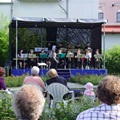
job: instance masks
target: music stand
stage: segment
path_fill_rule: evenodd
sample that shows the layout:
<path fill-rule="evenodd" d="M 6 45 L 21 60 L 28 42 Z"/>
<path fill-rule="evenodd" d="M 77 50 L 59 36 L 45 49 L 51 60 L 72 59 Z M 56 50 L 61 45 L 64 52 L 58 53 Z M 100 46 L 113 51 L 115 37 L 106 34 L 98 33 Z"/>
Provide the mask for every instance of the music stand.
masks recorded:
<path fill-rule="evenodd" d="M 81 59 L 82 61 L 82 65 L 81 63 L 82 66 L 81 66 L 83 70 L 83 61 L 84 62 L 82 58 L 85 58 L 85 54 L 80 54 L 76 56 L 78 57 L 77 58 Z"/>
<path fill-rule="evenodd" d="M 71 61 L 71 58 L 75 57 L 74 56 L 74 54 L 72 53 L 68 53 L 66 57 Z M 70 64 L 70 69 L 71 67 L 71 62 Z"/>
<path fill-rule="evenodd" d="M 68 50 L 65 48 L 60 48 L 61 50 L 61 52 L 66 52 Z"/>
<path fill-rule="evenodd" d="M 47 54 L 40 54 L 40 58 L 44 59 L 47 58 Z"/>
<path fill-rule="evenodd" d="M 43 72 L 43 67 L 47 67 L 49 66 L 45 63 L 38 63 L 38 66 L 42 67 L 41 68 L 42 75 L 44 75 Z"/>
<path fill-rule="evenodd" d="M 47 54 L 45 52 L 44 54 L 40 54 L 40 56 L 41 60 L 43 60 L 44 63 L 46 58 L 47 58 Z M 42 62 L 43 61 L 41 61 L 41 62 Z"/>
<path fill-rule="evenodd" d="M 23 62 L 24 66 L 23 64 L 25 70 L 25 60 L 27 60 L 28 56 L 28 54 L 24 54 L 26 53 L 22 54 L 21 53 L 21 58 L 23 58 Z"/>
<path fill-rule="evenodd" d="M 36 54 L 29 54 L 28 57 L 29 58 L 31 59 L 36 58 Z"/>
<path fill-rule="evenodd" d="M 64 53 L 59 53 L 58 56 L 58 58 L 65 58 L 66 54 Z"/>

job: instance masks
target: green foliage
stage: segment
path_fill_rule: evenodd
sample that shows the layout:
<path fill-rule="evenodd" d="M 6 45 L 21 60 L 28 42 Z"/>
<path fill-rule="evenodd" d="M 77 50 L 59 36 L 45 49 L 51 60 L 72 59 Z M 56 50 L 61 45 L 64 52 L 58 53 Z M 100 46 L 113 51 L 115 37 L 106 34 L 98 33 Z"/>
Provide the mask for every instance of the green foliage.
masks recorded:
<path fill-rule="evenodd" d="M 108 50 L 107 52 L 106 50 L 106 68 L 107 68 L 109 73 L 112 74 L 110 73 L 115 74 L 120 74 L 120 46 L 114 46 L 113 48 Z"/>
<path fill-rule="evenodd" d="M 68 80 L 71 82 L 78 83 L 84 85 L 88 82 L 90 82 L 94 84 L 94 85 L 98 85 L 98 84 L 102 79 L 104 76 L 103 75 L 97 76 L 99 75 L 85 75 L 83 76 L 79 74 L 75 74 L 77 75 L 73 76 Z"/>
<path fill-rule="evenodd" d="M 0 19 L 0 58 L 3 58 L 1 59 L 0 60 L 0 65 L 3 66 L 5 62 L 8 58 L 8 52 L 9 44 L 8 40 L 9 30 L 8 28 L 9 22 L 6 16 L 3 15 L 5 14 L 1 14 Z"/>
<path fill-rule="evenodd" d="M 5 94 L 7 93 L 0 93 L 0 119 L 3 120 L 17 120 L 13 111 L 12 104 L 12 96 L 10 95 Z"/>
<path fill-rule="evenodd" d="M 41 117 L 41 120 L 62 120 L 60 119 L 65 120 L 75 120 L 78 114 L 83 111 L 88 109 L 91 108 L 98 106 L 100 103 L 97 101 L 93 102 L 95 103 L 90 103 L 89 101 L 85 101 L 83 96 L 82 98 L 81 96 L 80 100 L 74 102 L 76 103 L 72 104 L 70 101 L 68 104 L 64 105 L 63 103 L 59 103 L 55 109 L 52 109 L 52 112 L 50 108 L 47 108 L 47 111 L 45 106 L 45 109 Z"/>
<path fill-rule="evenodd" d="M 7 87 L 20 87 L 23 83 L 23 81 L 25 77 L 25 75 L 21 76 L 13 76 L 5 77 L 5 82 Z"/>

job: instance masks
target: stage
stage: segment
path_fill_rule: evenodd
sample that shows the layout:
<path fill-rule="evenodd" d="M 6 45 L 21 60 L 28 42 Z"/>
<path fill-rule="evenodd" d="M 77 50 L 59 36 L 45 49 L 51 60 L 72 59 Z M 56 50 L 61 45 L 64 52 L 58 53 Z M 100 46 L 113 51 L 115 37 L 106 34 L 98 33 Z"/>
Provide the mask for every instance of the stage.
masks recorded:
<path fill-rule="evenodd" d="M 106 75 L 108 73 L 107 69 L 82 69 L 84 70 L 80 69 L 59 69 L 57 70 L 59 75 L 64 77 L 67 78 L 68 78 L 73 75 L 73 76 L 77 74 L 84 75 L 88 75 L 86 74 L 91 75 Z M 12 69 L 11 72 L 12 75 L 15 76 L 28 75 L 26 74 L 31 75 L 31 73 L 30 69 Z M 48 69 L 41 69 L 39 75 L 41 76 L 43 76 L 41 75 L 46 76 L 46 74 L 48 71 Z"/>

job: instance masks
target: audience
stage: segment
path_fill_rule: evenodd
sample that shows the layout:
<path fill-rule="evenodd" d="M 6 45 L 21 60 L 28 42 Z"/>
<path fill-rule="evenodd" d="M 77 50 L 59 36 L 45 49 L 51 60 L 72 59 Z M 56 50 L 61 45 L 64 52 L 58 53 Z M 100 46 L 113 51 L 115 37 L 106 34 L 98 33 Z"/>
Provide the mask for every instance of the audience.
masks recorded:
<path fill-rule="evenodd" d="M 45 91 L 46 91 L 45 85 L 41 78 L 38 76 L 39 72 L 39 68 L 37 66 L 33 66 L 31 70 L 31 76 L 24 77 L 26 78 L 24 79 L 23 84 L 28 84 L 37 85 L 41 88 L 42 88 L 43 93 Z"/>
<path fill-rule="evenodd" d="M 0 90 L 3 90 L 1 89 L 6 90 L 4 91 L 8 94 L 13 94 L 7 89 L 3 76 L 5 73 L 5 69 L 2 67 L 0 67 Z"/>
<path fill-rule="evenodd" d="M 43 94 L 38 86 L 32 85 L 28 84 L 30 85 L 24 85 L 15 92 L 13 99 L 13 107 L 15 114 L 19 120 L 38 120 L 42 113 L 45 101 L 45 99 L 43 95 Z"/>
<path fill-rule="evenodd" d="M 54 69 L 50 69 L 47 74 L 50 79 L 49 78 L 46 82 L 47 85 L 50 85 L 52 83 L 57 83 L 55 82 L 60 83 L 66 86 L 67 87 L 68 87 L 67 84 L 67 80 L 65 78 L 58 76 L 58 74 L 56 70 Z"/>
<path fill-rule="evenodd" d="M 93 87 L 93 84 L 90 82 L 89 82 L 83 87 L 85 87 L 84 96 L 84 100 L 87 102 L 94 102 L 95 100 L 95 95 Z"/>
<path fill-rule="evenodd" d="M 3 76 L 5 73 L 5 69 L 2 67 L 0 67 L 0 91 L 1 89 L 6 90 L 6 86 Z"/>
<path fill-rule="evenodd" d="M 104 77 L 102 81 L 99 84 L 97 88 L 97 96 L 99 101 L 100 99 L 101 104 L 98 106 L 94 108 L 92 108 L 82 112 L 78 115 L 76 120 L 119 120 L 120 118 L 120 78 L 116 76 L 109 75 L 105 77 Z"/>

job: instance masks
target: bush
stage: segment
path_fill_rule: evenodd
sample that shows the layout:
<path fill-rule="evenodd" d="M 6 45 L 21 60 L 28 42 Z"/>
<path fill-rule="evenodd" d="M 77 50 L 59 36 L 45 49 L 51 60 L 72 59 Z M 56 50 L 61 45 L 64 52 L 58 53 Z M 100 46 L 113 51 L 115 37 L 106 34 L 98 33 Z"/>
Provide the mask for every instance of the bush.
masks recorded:
<path fill-rule="evenodd" d="M 95 75 L 85 75 L 83 76 L 79 74 L 75 74 L 77 75 L 73 76 L 68 80 L 71 82 L 78 83 L 84 85 L 88 82 L 90 82 L 94 84 L 94 85 L 98 85 L 100 81 L 101 81 L 104 76 L 105 75 L 99 75 L 101 76 Z"/>
<path fill-rule="evenodd" d="M 107 52 L 106 50 L 106 68 L 107 68 L 109 73 L 112 74 L 110 73 L 115 74 L 119 74 L 120 72 L 120 46 L 114 46 L 113 48 L 108 50 Z"/>
<path fill-rule="evenodd" d="M 75 120 L 78 114 L 83 111 L 90 108 L 97 106 L 100 104 L 98 101 L 95 101 L 95 103 L 91 103 L 88 101 L 84 101 L 84 99 L 82 96 L 81 99 L 79 101 L 75 101 L 75 102 L 74 104 L 70 103 L 69 103 L 66 105 L 65 105 L 62 103 L 61 103 L 54 109 L 52 111 L 49 109 L 51 108 L 47 108 L 47 112 L 46 110 L 45 109 L 42 115 L 41 120 L 62 120 L 60 119 L 65 120 Z M 49 114 L 48 110 L 49 111 L 51 111 L 51 114 L 50 112 Z"/>
<path fill-rule="evenodd" d="M 40 120 L 62 120 L 60 119 L 65 120 L 75 120 L 78 114 L 83 111 L 90 108 L 94 107 L 100 104 L 97 100 L 95 103 L 90 103 L 89 101 L 85 102 L 82 96 L 81 99 L 79 101 L 75 101 L 75 103 L 74 104 L 70 103 L 66 104 L 68 105 L 63 105 L 63 103 L 58 104 L 57 107 L 58 108 L 52 109 L 48 108 L 48 103 L 46 102 L 42 116 L 41 115 Z M 4 93 L 0 94 L 1 99 L 0 100 L 0 119 L 3 120 L 17 120 L 17 119 L 14 113 L 12 106 L 12 96 L 10 95 L 5 94 L 7 93 L 3 94 Z M 2 94 L 2 98 L 1 96 Z"/>

